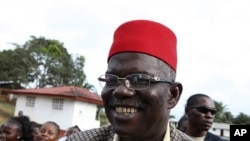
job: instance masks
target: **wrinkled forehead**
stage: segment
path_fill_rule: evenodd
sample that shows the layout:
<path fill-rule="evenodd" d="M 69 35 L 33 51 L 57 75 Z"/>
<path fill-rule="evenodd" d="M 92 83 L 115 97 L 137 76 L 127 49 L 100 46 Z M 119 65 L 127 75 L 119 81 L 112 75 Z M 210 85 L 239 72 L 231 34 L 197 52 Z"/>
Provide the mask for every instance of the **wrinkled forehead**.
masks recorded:
<path fill-rule="evenodd" d="M 132 52 L 123 52 L 125 53 L 120 53 L 115 55 L 111 57 L 109 62 L 108 65 L 112 65 L 112 63 L 116 63 L 118 62 L 124 65 L 125 64 L 135 64 L 148 65 L 154 67 L 152 66 L 156 67 L 163 66 L 168 66 L 168 64 L 167 64 L 161 60 L 156 57 L 146 54 L 142 53 Z"/>
<path fill-rule="evenodd" d="M 108 63 L 109 64 L 113 62 L 111 61 L 118 61 L 126 63 L 126 62 L 135 61 L 140 61 L 144 63 L 153 62 L 157 62 L 157 66 L 158 64 L 165 65 L 169 65 L 167 64 L 160 59 L 151 55 L 145 54 L 146 53 L 130 52 L 122 52 L 124 53 L 119 53 L 111 57 Z"/>
<path fill-rule="evenodd" d="M 106 73 L 118 74 L 121 76 L 136 73 L 142 73 L 156 75 L 164 77 L 168 74 L 170 67 L 166 63 L 159 59 L 150 55 L 149 55 L 142 53 L 127 52 L 123 53 L 120 53 L 113 56 L 110 59 Z"/>

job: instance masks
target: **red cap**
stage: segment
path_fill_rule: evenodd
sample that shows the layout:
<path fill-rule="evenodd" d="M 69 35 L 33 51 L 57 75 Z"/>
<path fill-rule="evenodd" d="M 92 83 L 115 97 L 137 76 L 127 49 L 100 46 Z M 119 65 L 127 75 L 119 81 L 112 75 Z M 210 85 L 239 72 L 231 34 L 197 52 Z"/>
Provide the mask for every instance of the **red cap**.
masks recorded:
<path fill-rule="evenodd" d="M 135 52 L 147 54 L 155 57 L 160 59 L 166 63 L 176 71 L 177 62 L 176 37 L 173 31 L 167 27 L 159 23 L 153 21 L 145 20 L 134 20 L 125 23 L 119 26 L 116 30 L 114 34 L 113 41 L 113 43 L 110 49 L 108 57 L 108 62 L 111 57 L 116 54 L 126 52 Z"/>

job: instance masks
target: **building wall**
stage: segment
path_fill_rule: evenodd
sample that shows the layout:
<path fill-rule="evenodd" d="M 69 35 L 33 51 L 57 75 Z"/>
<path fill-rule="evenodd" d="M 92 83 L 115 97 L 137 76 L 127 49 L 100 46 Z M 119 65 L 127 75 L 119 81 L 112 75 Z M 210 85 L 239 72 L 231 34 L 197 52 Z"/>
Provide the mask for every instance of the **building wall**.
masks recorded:
<path fill-rule="evenodd" d="M 86 130 L 88 129 L 100 127 L 100 121 L 96 120 L 96 116 L 97 106 L 95 104 L 82 102 L 78 101 L 76 101 L 75 104 L 73 120 L 72 125 L 78 125 L 81 130 Z"/>
<path fill-rule="evenodd" d="M 82 101 L 77 101 L 68 99 L 64 99 L 63 108 L 63 110 L 58 110 L 52 109 L 52 101 L 53 97 L 36 96 L 35 103 L 34 107 L 27 107 L 26 104 L 26 96 L 24 95 L 19 95 L 16 102 L 15 115 L 17 115 L 18 111 L 22 110 L 24 115 L 25 115 L 29 116 L 32 121 L 35 121 L 39 123 L 43 123 L 47 121 L 53 121 L 57 123 L 60 126 L 61 130 L 67 130 L 70 126 L 77 125 L 83 130 L 85 129 L 89 129 L 95 127 L 99 127 L 99 121 L 96 121 L 95 118 L 96 111 L 97 109 L 95 104 L 86 103 Z"/>

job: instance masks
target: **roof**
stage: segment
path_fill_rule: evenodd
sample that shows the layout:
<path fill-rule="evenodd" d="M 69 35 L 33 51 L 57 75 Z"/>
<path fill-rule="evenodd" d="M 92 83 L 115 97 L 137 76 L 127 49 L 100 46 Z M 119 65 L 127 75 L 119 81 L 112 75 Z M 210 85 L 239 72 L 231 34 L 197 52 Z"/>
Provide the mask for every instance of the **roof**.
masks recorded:
<path fill-rule="evenodd" d="M 23 89 L 23 87 L 18 83 L 13 82 L 9 81 L 0 81 L 0 86 L 1 88 L 14 89 Z"/>
<path fill-rule="evenodd" d="M 96 104 L 100 106 L 104 105 L 103 104 L 101 96 L 96 93 L 93 93 L 86 89 L 80 87 L 72 86 L 62 86 L 58 87 L 44 88 L 26 89 L 22 89 L 6 90 L 8 93 L 12 93 L 18 95 L 31 95 L 48 96 L 61 97 L 83 101 Z"/>

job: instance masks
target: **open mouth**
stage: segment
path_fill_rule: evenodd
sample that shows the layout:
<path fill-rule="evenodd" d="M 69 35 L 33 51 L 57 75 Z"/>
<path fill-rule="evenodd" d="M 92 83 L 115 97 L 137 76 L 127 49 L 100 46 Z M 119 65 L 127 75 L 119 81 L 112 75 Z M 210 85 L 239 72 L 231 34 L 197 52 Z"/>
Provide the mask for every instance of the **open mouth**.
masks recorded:
<path fill-rule="evenodd" d="M 120 114 L 127 115 L 135 113 L 138 111 L 137 108 L 133 107 L 127 107 L 117 106 L 116 108 L 115 106 L 115 111 Z"/>

